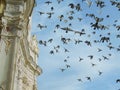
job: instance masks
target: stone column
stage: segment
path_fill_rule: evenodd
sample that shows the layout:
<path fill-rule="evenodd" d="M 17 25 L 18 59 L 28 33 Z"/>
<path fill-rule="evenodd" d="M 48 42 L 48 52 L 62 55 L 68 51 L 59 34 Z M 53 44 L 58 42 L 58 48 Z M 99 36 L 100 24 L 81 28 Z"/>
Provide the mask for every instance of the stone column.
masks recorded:
<path fill-rule="evenodd" d="M 14 78 L 16 66 L 16 61 L 17 49 L 20 37 L 19 35 L 18 37 L 18 33 L 21 29 L 19 28 L 20 24 L 21 17 L 20 17 L 22 14 L 20 10 L 20 7 L 21 9 L 23 3 L 25 2 L 21 0 L 22 1 L 15 1 L 13 0 L 9 1 L 10 0 L 6 1 L 6 10 L 5 8 L 4 13 L 2 19 L 1 18 L 2 24 L 2 29 L 1 33 L 0 37 L 1 35 L 0 50 L 0 88 L 3 90 L 13 90 L 14 84 Z"/>

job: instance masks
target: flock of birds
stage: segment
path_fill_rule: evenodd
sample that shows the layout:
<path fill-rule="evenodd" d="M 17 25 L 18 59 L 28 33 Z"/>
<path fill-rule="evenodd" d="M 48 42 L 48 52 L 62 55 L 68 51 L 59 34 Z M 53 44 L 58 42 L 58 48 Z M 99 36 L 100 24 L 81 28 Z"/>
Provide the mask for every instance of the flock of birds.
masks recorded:
<path fill-rule="evenodd" d="M 106 22 L 104 25 L 104 21 L 110 19 L 110 14 L 108 14 L 104 17 L 101 17 L 101 13 L 102 13 L 101 11 L 99 16 L 95 13 L 85 13 L 84 18 L 78 16 L 77 18 L 75 15 L 76 13 L 80 13 L 84 11 L 82 4 L 85 3 L 87 4 L 89 9 L 91 9 L 92 5 L 95 4 L 96 8 L 98 8 L 100 10 L 104 10 L 105 7 L 107 7 L 106 2 L 105 4 L 104 0 L 93 0 L 95 1 L 89 0 L 82 0 L 81 3 L 77 3 L 75 4 L 70 2 L 68 5 L 65 6 L 69 7 L 69 11 L 64 14 L 60 14 L 57 18 L 57 19 L 59 23 L 55 24 L 54 28 L 53 29 L 53 33 L 58 33 L 56 32 L 60 30 L 63 31 L 65 34 L 74 33 L 72 34 L 79 38 L 67 37 L 63 35 L 62 34 L 58 41 L 59 41 L 62 43 L 62 47 L 60 43 L 60 45 L 53 46 L 53 49 L 48 52 L 52 55 L 57 54 L 55 53 L 60 53 L 60 50 L 63 50 L 64 53 L 68 53 L 73 51 L 68 49 L 63 45 L 68 45 L 72 43 L 75 45 L 82 45 L 85 47 L 89 46 L 87 47 L 91 48 L 97 44 L 102 45 L 103 45 L 109 50 L 110 50 L 107 55 L 102 55 L 98 58 L 97 59 L 99 62 L 106 61 L 110 60 L 110 58 L 112 55 L 113 50 L 119 52 L 120 52 L 120 45 L 116 46 L 114 44 L 112 40 L 111 35 L 113 36 L 113 34 L 110 30 L 111 27 L 113 27 L 116 32 L 117 32 L 115 36 L 114 34 L 114 38 L 119 41 L 120 37 L 120 25 L 118 25 L 118 21 L 117 18 L 114 20 L 112 25 L 106 25 Z M 50 11 L 46 12 L 42 11 L 43 10 L 38 11 L 40 17 L 44 16 L 42 15 L 47 15 L 48 20 L 52 20 L 52 18 L 55 18 L 54 16 L 55 12 L 55 7 L 51 5 L 53 4 L 52 0 L 50 1 L 43 2 L 47 5 L 47 8 L 50 8 Z M 89 25 L 91 28 L 90 32 L 88 33 L 86 29 L 82 28 L 81 30 L 76 30 L 73 28 L 74 24 L 74 23 L 71 22 L 75 19 L 81 24 L 84 19 L 88 19 L 90 21 Z M 54 42 L 54 38 L 50 38 L 47 40 L 39 40 L 39 44 L 45 46 L 45 47 Z M 112 6 L 117 8 L 119 13 L 120 9 L 120 2 L 117 0 L 111 0 L 108 2 L 110 2 Z M 71 68 L 71 65 L 67 63 L 70 56 L 67 56 L 64 60 L 66 68 L 60 68 L 61 72 L 63 72 L 68 69 Z M 45 30 L 49 29 L 49 26 L 39 23 L 37 27 L 41 30 Z M 91 55 L 86 56 L 89 60 L 93 60 L 95 56 L 94 54 L 89 54 Z M 105 50 L 99 47 L 97 48 L 96 49 L 97 53 L 101 53 Z M 58 5 L 62 4 L 65 0 L 56 0 L 58 3 Z M 79 58 L 78 61 L 80 62 L 84 61 L 84 58 L 80 56 L 77 58 Z M 93 62 L 91 63 L 90 63 L 92 67 L 96 67 L 98 65 Z M 92 81 L 92 79 L 90 76 L 86 76 L 88 77 L 84 77 L 89 81 Z M 102 71 L 98 70 L 98 74 L 100 77 L 103 73 Z M 80 82 L 83 82 L 82 78 L 80 78 L 76 79 Z M 120 83 L 120 78 L 116 79 L 116 83 Z M 98 38 L 90 39 L 90 38 L 94 36 Z M 83 40 L 81 39 L 85 37 L 87 37 L 87 39 Z M 65 26 L 61 25 L 61 23 L 65 23 Z M 99 35 L 99 31 L 101 32 Z M 107 32 L 107 36 L 106 34 Z M 118 90 L 120 90 L 119 88 Z M 73 47 L 74 49 L 74 46 Z"/>

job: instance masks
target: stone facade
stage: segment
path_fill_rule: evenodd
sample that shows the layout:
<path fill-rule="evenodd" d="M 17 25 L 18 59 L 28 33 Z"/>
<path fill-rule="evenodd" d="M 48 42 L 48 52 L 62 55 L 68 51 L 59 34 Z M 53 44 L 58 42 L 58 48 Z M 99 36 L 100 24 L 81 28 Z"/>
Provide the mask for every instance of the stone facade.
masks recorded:
<path fill-rule="evenodd" d="M 42 73 L 42 72 L 41 68 L 37 65 L 38 49 L 38 43 L 35 35 L 31 36 L 30 35 L 30 27 L 29 29 L 31 19 L 31 15 L 35 2 L 34 0 L 0 0 L 0 90 L 37 90 L 37 88 L 36 77 Z"/>

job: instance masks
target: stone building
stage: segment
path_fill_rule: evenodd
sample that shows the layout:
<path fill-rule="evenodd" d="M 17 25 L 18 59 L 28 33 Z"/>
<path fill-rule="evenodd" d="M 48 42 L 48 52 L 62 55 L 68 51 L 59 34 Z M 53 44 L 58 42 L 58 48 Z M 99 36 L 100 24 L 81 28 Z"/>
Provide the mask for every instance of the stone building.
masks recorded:
<path fill-rule="evenodd" d="M 37 90 L 37 88 L 36 77 L 42 73 L 42 72 L 41 68 L 37 65 L 38 49 L 38 43 L 35 35 L 31 36 L 30 35 L 30 27 L 31 15 L 33 8 L 35 4 L 35 0 L 0 0 L 0 90 Z"/>

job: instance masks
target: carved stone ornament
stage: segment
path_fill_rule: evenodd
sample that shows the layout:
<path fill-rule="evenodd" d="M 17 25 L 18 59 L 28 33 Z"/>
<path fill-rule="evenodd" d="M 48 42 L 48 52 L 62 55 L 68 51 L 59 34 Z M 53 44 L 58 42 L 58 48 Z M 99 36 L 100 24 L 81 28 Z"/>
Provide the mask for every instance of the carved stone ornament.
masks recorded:
<path fill-rule="evenodd" d="M 3 42 L 0 42 L 2 43 L 0 44 L 5 43 L 5 50 L 6 56 L 11 46 L 11 44 L 13 41 L 13 39 L 5 38 L 3 38 Z M 2 47 L 2 46 L 1 45 L 1 47 Z"/>
<path fill-rule="evenodd" d="M 29 43 L 30 43 L 30 49 L 38 56 L 39 49 L 38 46 L 38 42 L 35 35 L 33 35 Z"/>
<path fill-rule="evenodd" d="M 0 90 L 6 90 L 6 81 L 4 81 L 0 86 Z"/>
<path fill-rule="evenodd" d="M 7 6 L 6 11 L 17 12 L 19 11 L 19 7 L 21 6 L 18 5 L 13 5 L 15 4 L 11 5 L 13 4 L 7 4 Z"/>
<path fill-rule="evenodd" d="M 37 90 L 37 86 L 35 85 L 33 85 L 33 90 Z"/>

